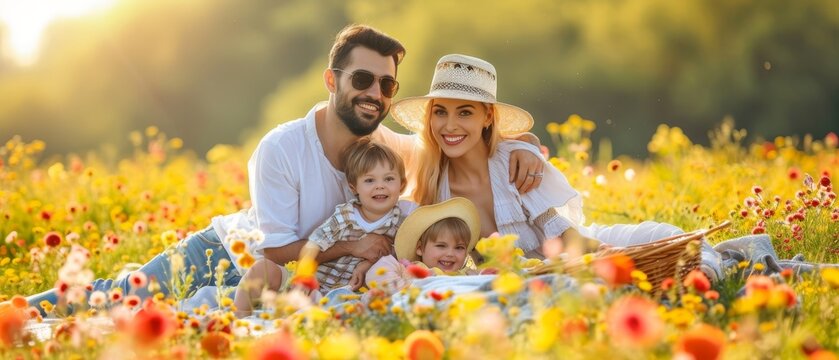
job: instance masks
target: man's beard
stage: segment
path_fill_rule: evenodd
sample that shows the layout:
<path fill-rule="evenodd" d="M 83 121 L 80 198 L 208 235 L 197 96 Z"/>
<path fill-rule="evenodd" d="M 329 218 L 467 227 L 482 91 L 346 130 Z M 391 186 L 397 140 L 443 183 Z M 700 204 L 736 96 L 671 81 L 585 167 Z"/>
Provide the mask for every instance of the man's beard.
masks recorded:
<path fill-rule="evenodd" d="M 366 136 L 374 132 L 386 115 L 389 109 L 385 109 L 382 103 L 376 100 L 369 98 L 346 99 L 342 98 L 337 101 L 336 106 L 336 112 L 338 116 L 351 132 L 356 136 Z M 368 102 L 377 106 L 380 110 L 380 115 L 376 118 L 366 114 L 358 115 L 355 110 L 355 104 L 360 102 Z"/>

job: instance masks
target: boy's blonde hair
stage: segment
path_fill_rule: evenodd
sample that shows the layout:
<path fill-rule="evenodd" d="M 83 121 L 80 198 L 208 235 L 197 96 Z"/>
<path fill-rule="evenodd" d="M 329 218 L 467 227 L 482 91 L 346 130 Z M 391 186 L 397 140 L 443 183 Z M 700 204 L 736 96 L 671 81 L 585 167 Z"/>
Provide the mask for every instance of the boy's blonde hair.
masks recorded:
<path fill-rule="evenodd" d="M 445 232 L 449 232 L 456 239 L 458 244 L 462 243 L 467 247 L 471 238 L 471 232 L 467 223 L 462 219 L 454 217 L 447 217 L 436 222 L 429 226 L 421 235 L 417 243 L 417 249 L 424 249 L 430 239 L 435 239 Z"/>
<path fill-rule="evenodd" d="M 401 181 L 401 185 L 400 192 L 404 191 L 407 184 L 405 166 L 402 158 L 386 145 L 372 141 L 369 137 L 362 137 L 347 147 L 343 152 L 342 161 L 347 181 L 353 187 L 357 185 L 358 178 L 370 171 L 376 166 L 381 163 L 388 165 L 398 173 Z"/>

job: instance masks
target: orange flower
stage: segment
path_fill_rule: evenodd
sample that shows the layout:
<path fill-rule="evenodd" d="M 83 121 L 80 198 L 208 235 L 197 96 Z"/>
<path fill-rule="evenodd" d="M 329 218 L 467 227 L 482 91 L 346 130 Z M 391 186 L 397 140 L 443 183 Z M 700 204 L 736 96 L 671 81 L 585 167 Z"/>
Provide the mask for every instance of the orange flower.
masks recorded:
<path fill-rule="evenodd" d="M 752 275 L 747 279 L 745 287 L 746 287 L 746 296 L 753 294 L 757 292 L 767 292 L 772 289 L 775 285 L 773 280 L 767 276 L 761 275 Z"/>
<path fill-rule="evenodd" d="M 814 352 L 808 356 L 808 360 L 835 360 L 839 359 L 835 354 L 827 350 L 825 350 L 821 349 Z"/>
<path fill-rule="evenodd" d="M 786 306 L 790 308 L 794 307 L 797 303 L 797 298 L 795 293 L 793 289 L 789 285 L 785 284 L 782 284 L 775 287 L 773 291 L 778 294 L 784 301 Z"/>
<path fill-rule="evenodd" d="M 404 343 L 406 359 L 411 360 L 439 360 L 443 358 L 444 351 L 444 347 L 440 339 L 431 332 L 426 330 L 416 330 L 407 337 Z"/>
<path fill-rule="evenodd" d="M 612 339 L 620 344 L 632 347 L 644 347 L 652 345 L 661 338 L 664 328 L 664 324 L 658 313 L 656 303 L 644 297 L 630 295 L 619 299 L 610 307 L 606 315 L 607 330 Z"/>
<path fill-rule="evenodd" d="M 584 335 L 588 334 L 589 327 L 587 323 L 584 319 L 580 318 L 573 318 L 565 321 L 563 327 L 562 335 L 566 338 L 572 338 L 578 335 Z"/>
<path fill-rule="evenodd" d="M 5 304 L 0 306 L 0 347 L 13 347 L 15 342 L 23 336 L 23 331 L 25 319 L 19 310 L 11 306 Z"/>
<path fill-rule="evenodd" d="M 720 296 L 720 295 L 717 291 L 713 290 L 709 290 L 704 293 L 704 297 L 709 300 L 714 301 L 718 300 Z"/>
<path fill-rule="evenodd" d="M 28 303 L 26 299 L 23 296 L 19 295 L 15 295 L 11 300 L 12 306 L 13 304 L 15 308 L 20 309 L 24 309 L 28 307 Z"/>
<path fill-rule="evenodd" d="M 177 324 L 172 314 L 164 310 L 149 302 L 146 306 L 135 315 L 130 325 L 130 332 L 138 345 L 147 346 L 152 346 L 163 340 L 167 339 L 173 333 L 176 328 Z"/>
<path fill-rule="evenodd" d="M 673 286 L 675 284 L 675 280 L 671 277 L 668 277 L 663 280 L 660 285 L 661 290 L 665 291 L 669 291 Z"/>
<path fill-rule="evenodd" d="M 239 255 L 243 254 L 246 250 L 247 245 L 246 244 L 246 243 L 242 241 L 237 239 L 231 243 L 230 247 L 233 254 Z"/>
<path fill-rule="evenodd" d="M 318 281 L 315 276 L 307 275 L 296 275 L 291 279 L 292 285 L 299 286 L 305 289 L 312 290 L 318 289 L 319 285 Z"/>
<path fill-rule="evenodd" d="M 213 358 L 225 358 L 230 356 L 232 340 L 232 335 L 222 332 L 209 332 L 202 337 L 201 344 L 202 349 L 207 352 L 208 355 Z"/>
<path fill-rule="evenodd" d="M 699 293 L 703 293 L 709 290 L 711 286 L 709 280 L 705 274 L 702 271 L 694 269 L 684 278 L 683 285 L 687 288 L 692 288 Z"/>
<path fill-rule="evenodd" d="M 694 359 L 707 359 L 712 360 L 721 358 L 724 348 L 726 336 L 719 328 L 705 324 L 700 325 L 684 333 L 682 337 L 676 342 L 674 352 L 676 354 L 688 354 Z"/>
<path fill-rule="evenodd" d="M 244 253 L 237 261 L 240 267 L 245 268 L 250 268 L 255 262 L 255 258 L 249 253 Z"/>
<path fill-rule="evenodd" d="M 599 259 L 594 262 L 594 272 L 611 286 L 617 286 L 632 283 L 631 273 L 635 268 L 633 259 L 623 254 L 617 254 L 619 255 L 610 256 L 605 258 Z"/>

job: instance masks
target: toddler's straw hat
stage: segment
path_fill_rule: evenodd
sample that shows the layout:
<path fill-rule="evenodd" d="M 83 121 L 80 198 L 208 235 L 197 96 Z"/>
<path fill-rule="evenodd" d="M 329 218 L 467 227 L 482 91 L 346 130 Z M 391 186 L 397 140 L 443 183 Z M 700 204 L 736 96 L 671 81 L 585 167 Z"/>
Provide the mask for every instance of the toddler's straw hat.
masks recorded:
<path fill-rule="evenodd" d="M 470 200 L 460 197 L 456 197 L 439 203 L 420 207 L 410 214 L 399 228 L 395 238 L 395 251 L 398 259 L 405 259 L 418 262 L 419 258 L 416 254 L 416 246 L 422 234 L 433 224 L 443 219 L 451 217 L 458 218 L 464 221 L 470 229 L 471 235 L 467 249 L 467 254 L 476 246 L 480 233 L 480 220 L 477 208 Z"/>

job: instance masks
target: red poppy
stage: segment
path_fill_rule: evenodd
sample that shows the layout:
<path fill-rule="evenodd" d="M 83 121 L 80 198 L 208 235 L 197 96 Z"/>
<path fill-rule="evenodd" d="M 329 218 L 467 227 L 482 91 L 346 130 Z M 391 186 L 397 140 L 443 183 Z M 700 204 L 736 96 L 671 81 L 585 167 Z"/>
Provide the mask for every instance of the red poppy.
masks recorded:
<path fill-rule="evenodd" d="M 703 293 L 709 291 L 711 286 L 709 279 L 702 271 L 694 269 L 684 278 L 683 285 L 687 288 L 692 288 L 699 293 Z"/>
<path fill-rule="evenodd" d="M 230 324 L 223 324 L 219 318 L 213 317 L 207 324 L 206 328 L 208 332 L 223 332 L 228 334 L 232 334 L 232 330 Z"/>
<path fill-rule="evenodd" d="M 420 265 L 416 264 L 412 264 L 407 267 L 407 271 L 414 277 L 418 279 L 422 279 L 427 277 L 430 275 L 430 271 L 427 267 Z"/>
<path fill-rule="evenodd" d="M 172 314 L 164 311 L 153 304 L 149 304 L 135 315 L 130 325 L 131 333 L 137 345 L 150 346 L 168 338 L 173 333 L 176 328 L 176 322 Z"/>
<path fill-rule="evenodd" d="M 53 231 L 46 233 L 43 238 L 46 245 L 52 248 L 59 246 L 62 240 L 62 239 L 61 235 L 57 232 Z"/>

